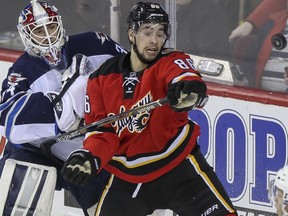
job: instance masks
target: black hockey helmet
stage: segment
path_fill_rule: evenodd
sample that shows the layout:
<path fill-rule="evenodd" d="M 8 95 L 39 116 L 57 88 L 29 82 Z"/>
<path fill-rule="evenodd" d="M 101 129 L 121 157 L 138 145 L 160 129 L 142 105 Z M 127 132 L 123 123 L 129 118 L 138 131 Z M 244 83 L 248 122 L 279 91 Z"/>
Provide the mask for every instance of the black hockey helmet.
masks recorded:
<path fill-rule="evenodd" d="M 168 39 L 170 35 L 170 33 L 169 16 L 161 5 L 157 3 L 147 2 L 138 2 L 137 4 L 133 6 L 128 17 L 127 22 L 129 24 L 128 28 L 132 29 L 135 31 L 137 31 L 140 25 L 144 22 L 150 23 L 151 22 L 155 23 L 159 23 L 163 25 L 165 29 L 165 34 Z"/>

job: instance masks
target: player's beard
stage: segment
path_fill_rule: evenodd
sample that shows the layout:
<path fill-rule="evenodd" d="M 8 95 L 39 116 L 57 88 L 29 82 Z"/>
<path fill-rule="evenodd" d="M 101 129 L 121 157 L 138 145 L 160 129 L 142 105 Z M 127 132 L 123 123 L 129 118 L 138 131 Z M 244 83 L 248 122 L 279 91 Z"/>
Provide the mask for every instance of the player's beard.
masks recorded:
<path fill-rule="evenodd" d="M 148 59 L 144 57 L 145 56 L 141 54 L 138 49 L 136 44 L 133 44 L 133 49 L 137 56 L 139 60 L 143 63 L 148 65 L 149 64 L 155 60 L 159 54 L 160 52 L 152 59 Z"/>

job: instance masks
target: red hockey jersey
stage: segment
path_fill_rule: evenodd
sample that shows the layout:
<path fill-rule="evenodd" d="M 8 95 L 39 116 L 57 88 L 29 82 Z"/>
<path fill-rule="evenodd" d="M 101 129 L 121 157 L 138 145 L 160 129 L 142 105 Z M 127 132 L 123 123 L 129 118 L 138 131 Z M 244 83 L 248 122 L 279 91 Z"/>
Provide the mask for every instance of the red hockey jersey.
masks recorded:
<path fill-rule="evenodd" d="M 175 112 L 168 104 L 150 111 L 138 114 L 116 122 L 110 125 L 103 130 L 95 131 L 87 134 L 84 143 L 84 148 L 92 152 L 93 155 L 101 159 L 101 169 L 103 168 L 120 178 L 129 182 L 136 183 L 148 182 L 157 178 L 169 171 L 183 161 L 192 150 L 200 133 L 198 125 L 188 119 L 188 112 Z M 108 116 L 117 114 L 142 105 L 158 99 L 166 97 L 168 85 L 183 80 L 194 80 L 203 81 L 200 74 L 194 68 L 192 59 L 183 52 L 173 51 L 173 52 L 162 54 L 151 64 L 147 68 L 140 72 L 133 72 L 130 67 L 130 53 L 110 59 L 103 64 L 96 72 L 91 75 L 88 82 L 86 100 L 87 104 L 85 118 L 86 124 L 92 123 Z"/>

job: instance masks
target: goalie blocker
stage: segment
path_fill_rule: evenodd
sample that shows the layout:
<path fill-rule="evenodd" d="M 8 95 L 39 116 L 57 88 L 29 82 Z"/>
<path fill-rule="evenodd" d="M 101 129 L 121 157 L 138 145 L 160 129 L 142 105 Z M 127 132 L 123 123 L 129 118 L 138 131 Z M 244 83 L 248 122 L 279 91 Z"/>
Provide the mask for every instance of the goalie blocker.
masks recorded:
<path fill-rule="evenodd" d="M 49 216 L 51 212 L 56 183 L 56 170 L 54 167 L 50 167 L 36 164 L 8 159 L 5 164 L 0 181 L 0 215 L 5 215 L 22 216 L 26 215 L 37 216 Z"/>

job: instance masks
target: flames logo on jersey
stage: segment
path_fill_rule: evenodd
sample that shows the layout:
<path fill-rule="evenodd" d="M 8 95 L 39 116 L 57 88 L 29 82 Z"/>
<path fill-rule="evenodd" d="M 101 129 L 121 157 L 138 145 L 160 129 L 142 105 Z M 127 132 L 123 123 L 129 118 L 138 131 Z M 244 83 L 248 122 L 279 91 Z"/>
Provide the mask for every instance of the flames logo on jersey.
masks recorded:
<path fill-rule="evenodd" d="M 116 121 L 117 122 L 112 123 L 112 127 L 116 127 L 116 133 L 120 136 L 123 130 L 127 128 L 127 130 L 131 133 L 141 133 L 146 127 L 150 118 L 151 111 L 145 111 L 139 114 L 132 115 L 124 119 Z M 152 97 L 150 93 L 148 93 L 145 97 L 141 99 L 138 103 L 133 106 L 132 109 L 137 107 L 142 106 L 151 102 L 152 101 Z M 121 106 L 120 109 L 120 113 L 123 112 L 127 111 L 126 110 L 124 106 Z M 113 115 L 115 114 L 111 114 L 109 116 Z"/>

